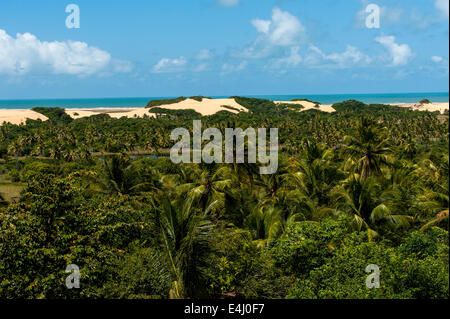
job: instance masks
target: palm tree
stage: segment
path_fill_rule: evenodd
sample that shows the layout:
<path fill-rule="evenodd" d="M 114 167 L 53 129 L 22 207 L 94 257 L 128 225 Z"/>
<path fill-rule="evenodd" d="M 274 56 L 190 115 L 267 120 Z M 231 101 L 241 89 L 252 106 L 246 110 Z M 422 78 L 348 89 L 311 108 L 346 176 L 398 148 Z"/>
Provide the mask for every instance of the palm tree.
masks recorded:
<path fill-rule="evenodd" d="M 132 163 L 129 157 L 125 154 L 115 155 L 110 159 L 104 159 L 104 168 L 105 186 L 110 192 L 118 194 L 128 194 L 137 193 L 150 190 L 155 190 L 156 186 L 153 181 L 143 180 L 141 174 Z"/>
<path fill-rule="evenodd" d="M 417 218 L 419 213 L 422 211 L 418 204 L 418 197 L 422 191 L 420 187 L 421 183 L 421 179 L 418 173 L 417 165 L 412 165 L 409 161 L 401 160 L 397 160 L 393 164 L 389 173 L 389 179 L 384 179 L 381 184 L 383 189 L 383 201 L 392 209 L 398 211 L 403 211 L 409 215 Z"/>
<path fill-rule="evenodd" d="M 209 221 L 207 217 L 214 204 L 213 202 L 205 211 L 199 211 L 194 208 L 187 201 L 180 206 L 178 202 L 169 200 L 166 196 L 162 196 L 160 200 L 155 202 L 154 207 L 156 214 L 155 221 L 160 233 L 162 245 L 171 266 L 171 270 L 174 280 L 173 286 L 170 295 L 173 298 L 195 297 L 199 290 L 198 288 L 201 284 L 201 272 L 200 268 L 209 251 L 212 237 L 213 224 Z"/>
<path fill-rule="evenodd" d="M 271 175 L 262 175 L 254 182 L 258 188 L 255 193 L 249 195 L 257 197 L 257 201 L 251 209 L 249 214 L 246 219 L 246 226 L 252 231 L 253 237 L 257 244 L 262 247 L 282 235 L 288 224 L 304 219 L 304 209 L 306 199 L 298 189 L 293 189 L 289 183 L 290 173 L 290 166 L 285 160 L 281 160 L 277 172 Z"/>
<path fill-rule="evenodd" d="M 189 182 L 179 185 L 176 190 L 178 194 L 183 198 L 188 197 L 190 206 L 198 203 L 199 207 L 204 211 L 214 203 L 214 207 L 210 210 L 214 214 L 216 214 L 225 207 L 225 194 L 231 185 L 232 184 L 231 171 L 228 166 L 222 166 L 220 167 L 215 164 L 201 164 L 195 167 L 195 169 L 191 171 L 192 175 Z"/>
<path fill-rule="evenodd" d="M 433 214 L 447 210 L 449 207 L 449 155 L 444 155 L 439 160 L 439 165 L 428 159 L 424 160 L 416 171 L 423 181 L 420 188 L 421 193 L 418 197 L 419 206 L 427 219 L 429 218 L 429 214 L 426 212 Z"/>
<path fill-rule="evenodd" d="M 420 228 L 420 231 L 423 232 L 429 229 L 430 228 L 435 227 L 435 225 L 445 225 L 445 221 L 446 223 L 446 228 L 448 232 L 449 209 L 445 209 L 447 210 L 444 210 L 438 214 L 437 214 L 435 218 L 428 222 Z"/>
<path fill-rule="evenodd" d="M 294 184 L 304 195 L 317 202 L 318 207 L 327 204 L 327 195 L 342 175 L 336 166 L 331 163 L 334 155 L 333 150 L 326 147 L 325 145 L 307 140 L 302 149 L 301 156 L 301 160 L 295 162 L 295 168 L 298 170 L 291 175 L 291 179 Z"/>
<path fill-rule="evenodd" d="M 343 139 L 346 146 L 344 152 L 357 162 L 357 171 L 361 176 L 361 178 L 365 179 L 373 175 L 381 174 L 381 166 L 389 163 L 389 157 L 390 149 L 388 146 L 388 140 L 383 129 L 373 121 L 366 118 L 364 118 L 357 123 L 355 134 L 354 136 L 347 136 Z"/>
<path fill-rule="evenodd" d="M 13 142 L 8 145 L 8 154 L 14 156 L 15 158 L 16 171 L 20 169 L 19 164 L 19 156 L 22 151 L 22 146 L 19 142 L 18 140 L 14 140 Z"/>
<path fill-rule="evenodd" d="M 368 237 L 370 241 L 377 236 L 379 231 L 383 225 L 393 227 L 408 226 L 413 219 L 406 215 L 392 214 L 391 210 L 383 203 L 379 201 L 381 191 L 380 186 L 373 178 L 363 179 L 357 174 L 353 174 L 341 184 L 337 186 L 332 192 L 332 196 L 335 200 L 337 212 L 340 213 L 342 212 L 353 216 L 353 226 L 358 231 L 364 228 L 368 231 Z"/>

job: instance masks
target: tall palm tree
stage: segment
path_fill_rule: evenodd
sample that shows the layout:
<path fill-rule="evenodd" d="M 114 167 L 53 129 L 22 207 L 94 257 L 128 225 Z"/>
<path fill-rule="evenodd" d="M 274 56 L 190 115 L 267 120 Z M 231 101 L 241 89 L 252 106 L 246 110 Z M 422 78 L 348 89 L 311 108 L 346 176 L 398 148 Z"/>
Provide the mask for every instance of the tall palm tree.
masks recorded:
<path fill-rule="evenodd" d="M 419 205 L 424 213 L 428 213 L 435 214 L 449 209 L 449 156 L 445 155 L 438 159 L 439 163 L 436 163 L 429 159 L 424 160 L 416 171 L 418 175 L 422 178 L 423 182 L 420 187 L 421 193 L 418 197 Z M 425 218 L 430 218 L 428 214 Z"/>
<path fill-rule="evenodd" d="M 104 183 L 106 187 L 110 192 L 118 194 L 128 194 L 137 193 L 150 190 L 156 190 L 155 184 L 151 181 L 143 180 L 140 172 L 133 164 L 127 154 L 122 154 L 120 155 L 115 155 L 110 159 L 104 159 L 104 175 L 105 179 Z"/>
<path fill-rule="evenodd" d="M 346 146 L 344 152 L 356 161 L 357 165 L 357 171 L 361 176 L 361 178 L 365 179 L 373 175 L 381 174 L 381 166 L 389 163 L 389 156 L 390 150 L 386 136 L 385 130 L 372 120 L 363 117 L 357 124 L 354 136 L 347 135 L 344 139 Z"/>
<path fill-rule="evenodd" d="M 431 220 L 424 225 L 420 228 L 420 231 L 423 232 L 433 227 L 436 227 L 436 225 L 443 225 L 448 232 L 449 226 L 448 222 L 449 218 L 449 209 L 446 209 L 437 214 L 436 217 Z M 445 226 L 446 223 L 446 228 Z"/>
<path fill-rule="evenodd" d="M 334 155 L 333 150 L 328 148 L 324 145 L 313 141 L 307 140 L 302 148 L 301 159 L 295 162 L 295 167 L 296 171 L 292 174 L 291 179 L 295 186 L 306 196 L 316 201 L 319 206 L 324 206 L 327 202 L 327 195 L 340 178 L 342 174 L 335 165 L 333 165 L 332 160 Z"/>
<path fill-rule="evenodd" d="M 205 212 L 206 208 L 214 204 L 214 206 L 211 210 L 212 214 L 216 214 L 224 208 L 225 204 L 225 194 L 231 185 L 232 183 L 230 166 L 219 166 L 215 164 L 199 164 L 192 172 L 191 181 L 178 186 L 176 190 L 179 195 L 183 198 L 185 197 L 189 199 L 189 204 L 192 205 L 198 204 L 201 209 Z"/>
<path fill-rule="evenodd" d="M 19 156 L 22 151 L 22 146 L 19 142 L 18 140 L 14 140 L 13 142 L 8 145 L 8 154 L 13 156 L 15 157 L 15 161 L 16 169 L 18 170 L 20 169 L 19 164 Z"/>
<path fill-rule="evenodd" d="M 368 232 L 368 238 L 371 240 L 376 237 L 381 226 L 385 225 L 392 227 L 408 226 L 413 219 L 409 215 L 393 214 L 386 205 L 380 201 L 381 194 L 380 184 L 372 178 L 364 179 L 357 174 L 353 174 L 331 192 L 335 201 L 337 211 L 351 215 L 353 218 L 353 225 L 356 230 L 366 229 Z"/>
<path fill-rule="evenodd" d="M 173 298 L 195 297 L 199 290 L 198 288 L 202 283 L 201 265 L 209 251 L 212 237 L 213 224 L 209 221 L 207 216 L 214 205 L 213 203 L 203 211 L 199 211 L 186 202 L 180 206 L 179 202 L 171 200 L 165 196 L 163 196 L 155 202 L 154 208 L 156 213 L 155 217 L 155 221 L 160 233 L 162 245 L 171 266 L 171 270 L 174 280 L 173 286 L 170 295 Z"/>

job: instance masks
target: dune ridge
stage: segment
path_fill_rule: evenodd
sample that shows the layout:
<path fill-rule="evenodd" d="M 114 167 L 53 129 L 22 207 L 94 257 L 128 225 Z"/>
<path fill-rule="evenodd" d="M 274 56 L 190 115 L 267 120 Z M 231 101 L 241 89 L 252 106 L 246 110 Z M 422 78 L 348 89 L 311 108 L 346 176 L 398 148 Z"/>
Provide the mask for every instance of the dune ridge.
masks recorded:
<path fill-rule="evenodd" d="M 424 111 L 428 111 L 432 112 L 439 111 L 442 115 L 446 110 L 449 111 L 449 104 L 448 102 L 444 103 L 436 103 L 430 102 L 432 103 L 391 103 L 390 105 L 409 108 L 413 110 Z"/>
<path fill-rule="evenodd" d="M 171 104 L 167 104 L 158 106 L 160 108 L 172 110 L 184 110 L 191 109 L 205 116 L 212 115 L 220 111 L 227 111 L 233 113 L 239 113 L 239 111 L 248 112 L 246 108 L 236 102 L 234 98 L 222 99 L 208 99 L 204 98 L 201 102 L 190 98 L 188 98 L 180 102 Z M 148 109 L 151 112 L 152 108 Z M 230 107 L 232 108 L 226 108 L 226 106 Z"/>
<path fill-rule="evenodd" d="M 36 120 L 41 119 L 39 120 L 45 121 L 49 119 L 45 116 L 39 113 L 32 110 L 26 109 L 0 109 L 0 125 L 4 123 L 9 123 L 17 125 L 24 124 L 26 124 L 25 123 L 27 119 Z"/>
<path fill-rule="evenodd" d="M 227 111 L 235 114 L 241 112 L 249 112 L 249 110 L 237 102 L 234 98 L 220 99 L 214 99 L 204 98 L 200 101 L 190 98 L 184 100 L 176 103 L 160 105 L 154 108 L 173 110 L 192 110 L 204 116 L 209 116 L 221 111 Z M 70 116 L 75 119 L 101 114 L 107 114 L 113 118 L 117 118 L 126 117 L 131 118 L 148 116 L 149 117 L 156 117 L 156 113 L 152 113 L 152 108 L 142 108 L 77 108 L 65 109 L 65 112 Z M 4 123 L 18 124 L 25 124 L 27 119 L 47 121 L 49 119 L 42 114 L 29 109 L 0 109 L 0 125 Z M 388 105 L 409 108 L 413 110 L 426 111 L 434 112 L 438 111 L 442 114 L 449 110 L 449 103 L 388 103 Z M 307 111 L 312 109 L 329 113 L 335 112 L 335 109 L 330 105 L 324 105 L 305 100 L 297 101 L 273 101 L 277 104 L 301 104 L 303 107 L 299 112 Z"/>

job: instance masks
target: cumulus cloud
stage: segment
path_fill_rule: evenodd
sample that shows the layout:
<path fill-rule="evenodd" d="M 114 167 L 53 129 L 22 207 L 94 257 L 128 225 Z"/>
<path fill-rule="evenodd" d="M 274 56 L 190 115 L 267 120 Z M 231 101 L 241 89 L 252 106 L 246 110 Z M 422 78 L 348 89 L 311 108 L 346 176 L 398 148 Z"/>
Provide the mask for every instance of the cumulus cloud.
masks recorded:
<path fill-rule="evenodd" d="M 435 64 L 440 69 L 444 71 L 444 74 L 448 75 L 449 71 L 449 64 L 448 60 L 443 57 L 439 56 L 432 56 L 431 59 Z"/>
<path fill-rule="evenodd" d="M 251 22 L 258 32 L 266 34 L 268 34 L 270 29 L 271 23 L 271 21 L 269 20 L 253 19 Z"/>
<path fill-rule="evenodd" d="M 445 17 L 449 18 L 449 0 L 435 0 L 435 6 Z"/>
<path fill-rule="evenodd" d="M 224 7 L 230 7 L 237 6 L 239 4 L 239 0 L 218 0 L 219 5 L 223 6 Z"/>
<path fill-rule="evenodd" d="M 405 65 L 409 62 L 413 55 L 411 48 L 406 44 L 396 44 L 394 36 L 381 36 L 376 38 L 376 41 L 386 48 L 390 54 L 391 62 L 391 66 L 398 66 Z"/>
<path fill-rule="evenodd" d="M 286 56 L 281 58 L 275 59 L 271 66 L 271 67 L 275 69 L 279 69 L 285 67 L 295 67 L 299 65 L 302 61 L 302 57 L 299 53 L 300 47 L 296 46 L 290 49 L 289 55 Z"/>
<path fill-rule="evenodd" d="M 298 18 L 286 11 L 283 11 L 278 8 L 274 8 L 272 12 L 271 20 L 267 20 L 255 19 L 251 22 L 258 32 L 262 34 L 260 40 L 262 41 L 266 41 L 272 45 L 279 46 L 287 46 L 299 44 L 305 37 L 305 28 Z"/>
<path fill-rule="evenodd" d="M 196 56 L 196 59 L 201 60 L 207 60 L 212 58 L 213 56 L 212 52 L 210 50 L 206 49 L 202 49 Z"/>
<path fill-rule="evenodd" d="M 305 58 L 305 64 L 311 67 L 330 67 L 345 68 L 357 65 L 367 65 L 371 62 L 371 58 L 364 54 L 357 48 L 351 45 L 347 45 L 346 50 L 340 53 L 336 53 L 326 54 L 317 47 L 312 44 L 309 48 L 309 54 Z"/>
<path fill-rule="evenodd" d="M 168 58 L 162 58 L 157 64 L 153 66 L 152 71 L 155 73 L 168 73 L 179 72 L 184 71 L 185 65 L 187 64 L 187 60 L 182 55 L 181 57 L 172 59 Z"/>
<path fill-rule="evenodd" d="M 125 72 L 131 71 L 132 67 L 130 62 L 113 59 L 109 53 L 83 42 L 73 41 L 55 41 L 51 42 L 41 41 L 35 36 L 29 33 L 17 34 L 15 38 L 7 34 L 5 30 L 0 29 L 0 74 L 17 75 L 21 75 L 29 73 L 44 74 L 60 74 L 86 76 L 98 73 Z"/>
<path fill-rule="evenodd" d="M 438 63 L 439 63 L 443 61 L 443 58 L 439 56 L 432 56 L 431 59 L 433 62 Z"/>
<path fill-rule="evenodd" d="M 197 65 L 192 68 L 192 71 L 195 72 L 202 72 L 210 70 L 210 67 L 208 63 L 201 63 Z"/>
<path fill-rule="evenodd" d="M 405 20 L 405 13 L 403 8 L 398 7 L 394 7 L 380 6 L 380 22 L 381 26 L 396 24 L 401 22 Z M 368 15 L 366 11 L 367 2 L 364 2 L 364 7 L 356 13 L 355 20 L 356 27 L 361 28 L 366 28 L 366 19 Z M 407 19 L 407 14 L 406 17 Z"/>
<path fill-rule="evenodd" d="M 235 65 L 228 63 L 226 63 L 222 65 L 222 70 L 221 74 L 227 74 L 235 72 L 244 70 L 247 67 L 248 63 L 247 61 L 244 61 L 237 65 Z"/>
<path fill-rule="evenodd" d="M 271 19 L 269 20 L 257 19 L 250 20 L 258 34 L 257 38 L 249 45 L 239 52 L 234 52 L 232 55 L 236 57 L 242 57 L 248 59 L 253 59 L 266 58 L 278 53 L 278 55 L 283 54 L 286 48 L 298 46 L 304 43 L 306 39 L 306 30 L 300 20 L 289 12 L 280 10 L 280 9 L 276 7 L 272 10 Z"/>

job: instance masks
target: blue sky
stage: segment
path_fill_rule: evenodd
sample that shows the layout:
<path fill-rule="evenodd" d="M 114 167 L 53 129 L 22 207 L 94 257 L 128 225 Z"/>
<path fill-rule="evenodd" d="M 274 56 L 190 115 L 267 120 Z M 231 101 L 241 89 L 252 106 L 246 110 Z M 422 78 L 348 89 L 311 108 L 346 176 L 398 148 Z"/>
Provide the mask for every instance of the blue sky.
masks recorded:
<path fill-rule="evenodd" d="M 387 93 L 400 92 L 447 92 L 449 84 L 449 21 L 448 0 L 217 0 L 130 0 L 126 1 L 86 0 L 59 1 L 49 0 L 17 0 L 0 2 L 0 99 L 44 98 L 135 97 L 143 96 L 289 94 Z M 80 9 L 80 29 L 66 28 L 66 5 L 75 3 Z M 380 28 L 367 28 L 365 8 L 374 3 L 380 8 Z"/>

